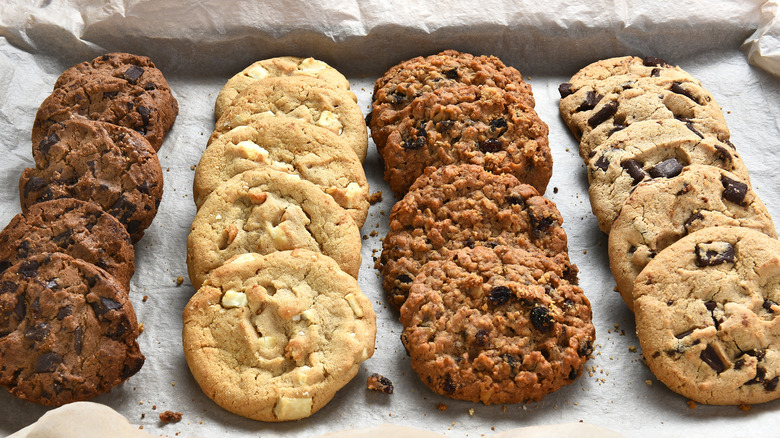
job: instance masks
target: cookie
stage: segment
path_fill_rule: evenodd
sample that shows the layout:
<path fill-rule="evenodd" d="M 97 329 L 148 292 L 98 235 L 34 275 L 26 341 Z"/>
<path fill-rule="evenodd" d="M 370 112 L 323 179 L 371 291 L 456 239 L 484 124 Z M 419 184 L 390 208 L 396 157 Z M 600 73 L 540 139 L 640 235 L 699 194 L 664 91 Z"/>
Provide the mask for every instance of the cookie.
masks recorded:
<path fill-rule="evenodd" d="M 37 255 L 21 261 L 6 270 L 0 277 L 0 384 L 16 397 L 48 406 L 57 406 L 75 401 L 91 399 L 122 383 L 137 372 L 145 362 L 136 340 L 139 332 L 134 310 L 123 287 L 105 271 L 90 264 L 61 253 Z"/>
<path fill-rule="evenodd" d="M 158 109 L 165 114 L 172 114 L 174 119 L 178 113 L 178 103 L 174 96 L 168 83 L 163 74 L 148 57 L 128 53 L 114 52 L 102 55 L 91 61 L 86 61 L 71 67 L 62 73 L 55 83 L 54 88 L 62 87 L 75 80 L 84 78 L 94 75 L 108 75 L 125 81 L 132 85 L 139 87 L 153 98 Z"/>
<path fill-rule="evenodd" d="M 580 142 L 580 154 L 587 162 L 593 150 L 605 142 L 614 133 L 637 121 L 675 119 L 685 122 L 689 129 L 701 137 L 712 136 L 724 142 L 729 140 L 730 134 L 721 110 L 712 95 L 704 89 L 699 81 L 677 67 L 656 63 L 646 66 L 637 58 L 622 58 L 630 61 L 628 67 L 615 69 L 616 75 L 602 78 L 605 67 L 599 63 L 586 67 L 568 83 L 562 84 L 559 90 L 561 94 L 560 111 L 564 121 Z"/>
<path fill-rule="evenodd" d="M 690 165 L 682 170 L 678 177 L 653 179 L 640 183 L 626 200 L 619 215 L 612 225 L 609 236 L 609 252 L 610 266 L 619 291 L 629 308 L 633 307 L 632 297 L 634 280 L 651 259 L 668 246 L 690 233 L 704 228 L 716 226 L 738 226 L 756 229 L 772 237 L 777 237 L 772 219 L 764 205 L 748 184 L 734 174 L 712 166 Z"/>
<path fill-rule="evenodd" d="M 193 190 L 196 205 L 201 206 L 206 198 L 217 186 L 243 171 L 268 167 L 296 175 L 317 185 L 350 214 L 360 228 L 365 221 L 369 207 L 369 188 L 361 162 L 352 149 L 343 147 L 335 134 L 295 119 L 286 117 L 267 117 L 251 121 L 248 125 L 237 127 L 219 137 L 206 148 L 196 169 Z"/>
<path fill-rule="evenodd" d="M 405 300 L 412 282 L 420 270 L 427 262 L 446 258 L 450 252 L 466 247 L 507 245 L 559 259 L 570 280 L 576 275 L 576 268 L 568 262 L 566 233 L 562 227 L 563 219 L 553 203 L 540 195 L 533 187 L 521 183 L 510 174 L 495 175 L 475 165 L 460 165 L 427 170 L 416 182 L 406 196 L 394 205 L 389 216 L 389 231 L 383 242 L 383 250 L 377 264 L 383 275 L 383 287 L 391 304 L 400 307 Z"/>
<path fill-rule="evenodd" d="M 505 246 L 498 246 L 493 249 L 479 246 L 453 252 L 449 259 L 430 262 L 424 266 L 412 284 L 408 298 L 401 309 L 401 321 L 404 327 L 401 338 L 410 356 L 411 365 L 425 384 L 438 394 L 457 399 L 491 404 L 536 401 L 578 378 L 592 350 L 595 337 L 590 304 L 581 289 L 565 280 L 560 264 L 539 254 Z"/>
<path fill-rule="evenodd" d="M 52 125 L 44 140 L 34 150 L 36 168 L 25 169 L 20 180 L 20 196 L 23 212 L 27 212 L 33 204 L 52 199 L 71 197 L 96 203 L 124 224 L 134 241 L 140 240 L 156 215 L 163 191 L 163 179 L 161 166 L 157 155 L 143 136 L 129 129 L 103 122 L 75 118 Z"/>
<path fill-rule="evenodd" d="M 185 357 L 193 376 L 207 396 L 229 411 L 256 420 L 273 422 L 295 420 L 310 416 L 321 408 L 356 375 L 361 363 L 373 355 L 376 332 L 376 317 L 369 300 L 361 291 L 356 280 L 342 271 L 332 258 L 306 250 L 297 249 L 264 255 L 244 254 L 213 271 L 204 285 L 190 300 L 183 313 L 183 341 Z"/>
<path fill-rule="evenodd" d="M 698 403 L 721 405 L 756 404 L 779 398 L 780 356 L 778 349 L 780 302 L 780 242 L 756 230 L 739 227 L 712 227 L 700 230 L 681 239 L 658 254 L 637 277 L 634 288 L 634 304 L 637 333 L 646 363 L 657 378 L 674 391 Z"/>
<path fill-rule="evenodd" d="M 159 105 L 154 95 L 124 78 L 101 73 L 76 76 L 73 80 L 59 86 L 43 101 L 36 114 L 31 137 L 33 145 L 37 145 L 46 139 L 53 125 L 75 118 L 97 120 L 125 127 L 144 135 L 156 152 L 160 149 L 165 135 L 174 123 L 178 109 L 175 104 Z"/>
<path fill-rule="evenodd" d="M 548 128 L 532 108 L 519 99 L 517 93 L 508 92 L 496 87 L 462 85 L 437 89 L 419 96 L 403 110 L 380 152 L 384 162 L 384 177 L 394 192 L 403 195 L 427 167 L 463 163 L 479 165 L 494 173 L 508 173 L 544 193 L 552 172 L 552 157 L 548 142 Z"/>
<path fill-rule="evenodd" d="M 304 75 L 322 80 L 325 84 L 347 91 L 354 101 L 358 101 L 356 97 L 350 90 L 349 81 L 338 71 L 324 62 L 311 58 L 303 58 L 288 56 L 284 56 L 257 61 L 229 79 L 216 98 L 215 107 L 215 115 L 217 119 L 221 116 L 236 96 L 248 86 L 256 81 L 272 77 Z"/>
<path fill-rule="evenodd" d="M 520 72 L 514 68 L 507 66 L 499 59 L 493 56 L 477 56 L 452 50 L 447 50 L 427 57 L 416 57 L 402 62 L 388 69 L 386 73 L 376 81 L 372 98 L 372 110 L 369 120 L 371 134 L 380 152 L 384 147 L 387 137 L 392 131 L 399 113 L 415 99 L 424 93 L 440 88 L 465 85 L 496 87 L 513 93 L 528 106 L 533 108 L 535 103 L 530 85 L 525 82 Z"/>
<path fill-rule="evenodd" d="M 609 141 L 597 148 L 588 166 L 589 192 L 592 209 L 597 218 L 600 229 L 605 233 L 609 233 L 612 223 L 619 213 L 626 199 L 639 182 L 655 178 L 671 178 L 677 176 L 686 165 L 697 164 L 710 165 L 732 172 L 743 181 L 748 182 L 749 176 L 744 164 L 732 145 L 720 142 L 712 137 L 701 138 L 686 127 L 685 123 L 674 119 L 638 122 L 612 136 Z"/>
<path fill-rule="evenodd" d="M 334 258 L 344 271 L 356 278 L 361 262 L 360 250 L 362 243 L 358 228 L 347 212 L 317 186 L 297 176 L 271 169 L 245 171 L 217 188 L 206 200 L 198 211 L 193 221 L 187 243 L 187 261 L 189 276 L 196 290 L 202 285 L 208 274 L 234 256 L 251 252 L 265 254 L 276 251 L 303 248 L 322 253 Z"/>
<path fill-rule="evenodd" d="M 129 291 L 131 278 L 135 272 L 134 249 L 130 236 L 124 227 L 117 219 L 105 212 L 96 204 L 71 198 L 63 198 L 43 202 L 32 205 L 26 214 L 19 214 L 12 218 L 10 222 L 0 233 L 0 273 L 20 261 L 35 254 L 61 252 L 95 265 L 105 270 L 121 284 L 125 291 Z"/>
<path fill-rule="evenodd" d="M 368 137 L 365 122 L 361 111 L 357 104 L 344 90 L 324 87 L 322 81 L 302 75 L 263 79 L 253 83 L 236 96 L 229 107 L 216 122 L 214 131 L 208 142 L 213 141 L 219 136 L 238 126 L 246 125 L 254 119 L 272 116 L 282 116 L 296 118 L 338 135 L 344 144 L 355 151 L 361 161 L 365 159 L 368 141 Z"/>

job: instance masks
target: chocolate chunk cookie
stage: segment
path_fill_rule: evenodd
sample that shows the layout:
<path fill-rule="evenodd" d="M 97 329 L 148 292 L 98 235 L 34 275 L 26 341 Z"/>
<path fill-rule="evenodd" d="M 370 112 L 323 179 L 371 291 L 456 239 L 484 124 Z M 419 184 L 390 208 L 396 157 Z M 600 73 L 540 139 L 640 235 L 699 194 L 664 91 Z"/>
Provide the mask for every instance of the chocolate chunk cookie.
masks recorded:
<path fill-rule="evenodd" d="M 544 193 L 552 172 L 552 158 L 548 142 L 548 126 L 539 119 L 534 109 L 520 99 L 519 94 L 488 86 L 462 85 L 433 90 L 418 97 L 402 111 L 387 138 L 387 142 L 380 152 L 384 161 L 384 176 L 393 191 L 402 196 L 427 167 L 464 163 L 478 165 L 493 173 L 508 173 Z"/>
<path fill-rule="evenodd" d="M 682 170 L 678 177 L 653 179 L 640 183 L 626 200 L 619 215 L 611 227 L 609 238 L 609 252 L 610 266 L 620 293 L 629 307 L 633 307 L 633 290 L 634 280 L 651 259 L 665 248 L 688 234 L 704 228 L 716 226 L 738 226 L 756 229 L 772 237 L 777 237 L 772 219 L 764 205 L 748 184 L 735 175 L 713 166 L 691 165 Z"/>
<path fill-rule="evenodd" d="M 135 340 L 139 333 L 135 313 L 124 289 L 114 278 L 95 266 L 61 253 L 37 255 L 19 262 L 8 269 L 0 277 L 0 384 L 18 398 L 50 406 L 94 398 L 128 379 L 140 369 L 145 360 Z"/>
<path fill-rule="evenodd" d="M 201 206 L 208 195 L 221 184 L 243 171 L 254 169 L 271 168 L 298 176 L 317 185 L 350 214 L 360 228 L 365 221 L 369 207 L 369 188 L 361 162 L 352 149 L 342 145 L 336 134 L 290 117 L 266 117 L 251 121 L 248 125 L 235 128 L 212 141 L 202 155 L 196 170 L 193 189 L 196 205 Z"/>
<path fill-rule="evenodd" d="M 754 404 L 777 399 L 780 395 L 780 353 L 778 349 L 780 302 L 780 242 L 756 230 L 739 227 L 709 227 L 688 235 L 659 253 L 636 278 L 634 296 L 637 335 L 641 344 L 644 358 L 653 373 L 672 390 L 699 403 L 722 405 Z"/>
<path fill-rule="evenodd" d="M 72 80 L 57 87 L 43 102 L 39 108 L 33 125 L 32 136 L 33 146 L 46 141 L 51 128 L 55 124 L 75 118 L 97 120 L 125 127 L 135 131 L 144 136 L 156 151 L 160 149 L 165 135 L 175 121 L 178 110 L 176 104 L 159 105 L 154 95 L 140 86 L 134 84 L 125 78 L 102 73 L 75 76 Z"/>
<path fill-rule="evenodd" d="M 169 85 L 163 74 L 148 57 L 129 53 L 115 52 L 102 55 L 89 62 L 83 62 L 72 67 L 63 72 L 55 83 L 54 88 L 65 87 L 69 82 L 94 75 L 108 75 L 125 81 L 140 88 L 153 98 L 159 111 L 164 114 L 171 115 L 175 118 L 178 113 L 178 103 L 173 95 Z"/>
<path fill-rule="evenodd" d="M 36 169 L 25 169 L 20 180 L 20 194 L 22 209 L 25 213 L 34 203 L 54 199 L 69 197 L 95 202 L 125 225 L 134 241 L 139 241 L 154 218 L 163 193 L 163 181 L 162 170 L 157 155 L 143 136 L 129 129 L 103 122 L 77 118 L 53 124 L 44 139 L 34 150 Z"/>
<path fill-rule="evenodd" d="M 104 211 L 96 204 L 71 198 L 63 198 L 43 202 L 32 205 L 26 214 L 16 215 L 0 233 L 0 274 L 19 261 L 40 253 L 62 252 L 95 265 L 107 271 L 123 286 L 125 291 L 129 291 L 130 281 L 135 269 L 133 244 L 130 236 L 123 225 L 115 218 Z"/>
<path fill-rule="evenodd" d="M 538 253 L 498 245 L 494 249 L 483 247 L 467 248 L 451 253 L 449 259 L 428 262 L 414 280 L 408 298 L 401 309 L 401 321 L 404 327 L 401 338 L 411 357 L 411 365 L 423 382 L 435 392 L 453 398 L 490 404 L 535 401 L 577 379 L 592 350 L 595 335 L 589 302 L 580 288 L 566 281 L 560 264 Z"/>
<path fill-rule="evenodd" d="M 206 395 L 228 411 L 256 420 L 274 422 L 297 420 L 311 416 L 329 402 L 333 396 L 357 374 L 361 363 L 373 355 L 376 332 L 376 317 L 369 300 L 361 291 L 356 280 L 342 271 L 330 257 L 307 250 L 298 249 L 264 255 L 245 253 L 213 271 L 207 282 L 190 300 L 183 313 L 183 343 L 186 360 L 194 377 Z"/>
<path fill-rule="evenodd" d="M 650 179 L 661 178 L 672 178 L 680 174 L 684 167 L 693 164 L 701 164 L 714 166 L 732 172 L 745 182 L 749 181 L 747 169 L 732 145 L 720 142 L 712 137 L 701 138 L 690 130 L 683 122 L 673 119 L 638 122 L 615 134 L 605 143 L 595 150 L 594 156 L 588 164 L 589 192 L 592 209 L 598 220 L 600 229 L 605 233 L 609 233 L 612 223 L 619 213 L 625 201 L 639 182 Z"/>
<path fill-rule="evenodd" d="M 387 137 L 394 128 L 401 110 L 422 94 L 440 88 L 463 85 L 471 85 L 495 87 L 517 94 L 519 99 L 532 109 L 535 104 L 531 88 L 523 79 L 521 73 L 514 68 L 506 66 L 501 60 L 493 56 L 477 56 L 452 50 L 446 50 L 438 54 L 406 60 L 389 69 L 383 76 L 376 81 L 373 93 L 372 111 L 369 121 L 372 136 L 380 152 L 384 147 Z"/>
<path fill-rule="evenodd" d="M 567 252 L 567 237 L 562 225 L 563 219 L 553 203 L 540 195 L 533 187 L 521 183 L 510 174 L 495 175 L 475 165 L 460 165 L 427 170 L 417 181 L 404 198 L 394 205 L 389 217 L 390 230 L 384 240 L 382 254 L 377 263 L 383 274 L 383 285 L 391 304 L 400 307 L 406 298 L 412 282 L 422 267 L 429 261 L 447 258 L 450 252 L 466 247 L 506 245 L 517 247 L 557 259 L 562 265 L 566 278 L 573 280 L 577 269 L 569 263 Z"/>
<path fill-rule="evenodd" d="M 217 119 L 221 116 L 236 96 L 254 82 L 273 77 L 302 75 L 322 80 L 324 86 L 330 85 L 348 91 L 350 87 L 349 81 L 338 71 L 324 62 L 313 58 L 303 58 L 287 56 L 266 59 L 255 62 L 234 76 L 229 79 L 216 98 L 215 107 L 215 115 Z M 347 91 L 354 101 L 358 101 L 353 92 Z"/>

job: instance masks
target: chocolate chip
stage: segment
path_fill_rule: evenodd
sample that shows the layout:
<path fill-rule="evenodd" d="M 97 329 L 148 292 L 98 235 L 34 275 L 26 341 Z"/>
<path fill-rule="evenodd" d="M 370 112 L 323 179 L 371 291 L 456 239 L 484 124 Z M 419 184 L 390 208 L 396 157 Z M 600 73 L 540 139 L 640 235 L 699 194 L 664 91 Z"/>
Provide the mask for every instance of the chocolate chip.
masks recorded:
<path fill-rule="evenodd" d="M 643 63 L 644 66 L 651 67 L 666 67 L 669 65 L 663 59 L 651 56 L 647 56 L 642 59 Z"/>
<path fill-rule="evenodd" d="M 131 66 L 124 72 L 123 77 L 134 85 L 144 72 L 144 69 L 140 67 L 136 66 Z"/>
<path fill-rule="evenodd" d="M 132 376 L 139 371 L 142 366 L 144 362 L 143 357 L 129 358 L 133 362 L 126 362 L 123 368 L 122 373 L 122 378 L 126 379 Z"/>
<path fill-rule="evenodd" d="M 45 353 L 38 357 L 35 362 L 34 369 L 35 373 L 43 373 L 54 372 L 59 364 L 62 363 L 62 358 L 59 354 L 51 352 L 52 353 Z"/>
<path fill-rule="evenodd" d="M 724 147 L 718 144 L 717 143 L 714 147 L 716 152 L 719 156 L 721 160 L 724 164 L 728 166 L 733 160 L 732 154 Z"/>
<path fill-rule="evenodd" d="M 550 332 L 554 326 L 554 320 L 552 316 L 547 308 L 543 306 L 537 306 L 531 309 L 530 315 L 530 319 L 533 326 L 537 331 L 544 333 Z"/>
<path fill-rule="evenodd" d="M 594 91 L 587 91 L 585 101 L 578 107 L 576 111 L 585 111 L 594 109 L 599 102 L 604 96 L 596 95 Z"/>
<path fill-rule="evenodd" d="M 659 77 L 660 75 L 661 69 L 659 68 L 652 68 L 650 76 L 653 77 Z"/>
<path fill-rule="evenodd" d="M 598 160 L 595 161 L 594 166 L 601 170 L 605 171 L 608 169 L 609 165 L 609 161 L 606 157 L 605 155 L 601 155 Z"/>
<path fill-rule="evenodd" d="M 748 189 L 747 184 L 737 181 L 722 174 L 721 181 L 724 189 L 722 197 L 727 200 L 738 205 L 746 206 L 745 199 Z"/>
<path fill-rule="evenodd" d="M 39 177 L 31 177 L 27 182 L 24 187 L 24 196 L 29 197 L 31 193 L 36 193 L 44 189 L 49 183 L 43 178 Z"/>
<path fill-rule="evenodd" d="M 700 357 L 703 361 L 713 369 L 718 374 L 724 371 L 726 368 L 724 364 L 714 348 L 710 345 L 706 345 L 708 346 L 701 352 Z"/>
<path fill-rule="evenodd" d="M 743 359 L 738 359 L 738 360 L 734 362 L 733 366 L 734 370 L 738 370 L 742 368 L 744 366 L 745 362 L 745 360 Z"/>
<path fill-rule="evenodd" d="M 4 272 L 11 266 L 11 262 L 8 260 L 0 260 L 0 274 Z"/>
<path fill-rule="evenodd" d="M 559 85 L 558 90 L 561 98 L 565 98 L 574 93 L 572 89 L 572 84 L 568 82 L 566 82 Z"/>
<path fill-rule="evenodd" d="M 769 380 L 765 380 L 764 385 L 764 389 L 767 391 L 773 391 L 777 389 L 779 378 L 780 377 L 776 376 L 775 377 Z"/>
<path fill-rule="evenodd" d="M 633 180 L 633 184 L 635 185 L 642 181 L 646 177 L 646 173 L 642 168 L 642 164 L 637 161 L 633 159 L 629 159 L 622 163 L 621 162 L 621 167 L 625 169 L 632 178 Z"/>
<path fill-rule="evenodd" d="M 488 300 L 491 304 L 496 305 L 496 306 L 506 304 L 512 296 L 512 290 L 505 286 L 497 286 L 493 287 L 489 293 Z"/>
<path fill-rule="evenodd" d="M 771 300 L 765 300 L 762 306 L 764 309 L 774 313 L 773 309 L 772 311 L 772 306 L 776 306 L 778 304 L 777 303 Z"/>
<path fill-rule="evenodd" d="M 480 347 L 484 347 L 488 345 L 489 341 L 489 332 L 486 330 L 478 330 L 476 334 L 475 333 L 475 338 L 474 342 L 476 346 Z"/>
<path fill-rule="evenodd" d="M 704 139 L 704 135 L 696 129 L 692 121 L 686 118 L 679 118 L 679 120 L 685 123 L 687 128 L 695 134 L 702 139 Z"/>
<path fill-rule="evenodd" d="M 30 341 L 36 342 L 40 342 L 44 340 L 50 332 L 50 328 L 48 324 L 44 322 L 40 322 L 29 328 L 24 332 L 24 338 Z"/>
<path fill-rule="evenodd" d="M 693 334 L 693 329 L 691 329 L 676 335 L 675 336 L 676 339 L 682 339 L 691 334 L 692 332 Z"/>
<path fill-rule="evenodd" d="M 137 111 L 141 116 L 144 126 L 148 125 L 149 121 L 149 115 L 151 114 L 151 110 L 143 105 L 139 105 L 137 109 Z"/>
<path fill-rule="evenodd" d="M 691 92 L 682 87 L 680 82 L 674 81 L 671 86 L 670 89 L 673 93 L 682 95 L 687 97 L 695 102 L 700 105 L 702 104 Z"/>
<path fill-rule="evenodd" d="M 697 244 L 695 248 L 696 264 L 699 267 L 714 266 L 726 263 L 734 263 L 734 258 L 735 254 L 733 245 L 727 242 L 722 242 L 721 247 L 716 248 L 711 245 Z"/>
<path fill-rule="evenodd" d="M 157 85 L 151 82 L 149 82 L 144 85 L 144 90 L 149 91 L 157 89 Z"/>
<path fill-rule="evenodd" d="M 58 312 L 56 316 L 57 320 L 62 320 L 66 317 L 72 315 L 72 310 L 73 310 L 71 305 L 66 305 L 58 310 Z"/>
<path fill-rule="evenodd" d="M 756 368 L 756 376 L 752 379 L 744 383 L 747 385 L 763 383 L 765 380 L 766 375 L 766 371 L 762 366 L 761 368 L 760 366 Z"/>
<path fill-rule="evenodd" d="M 612 101 L 606 104 L 588 119 L 588 125 L 593 128 L 599 125 L 614 116 L 617 111 L 618 107 L 618 103 L 616 101 Z"/>
<path fill-rule="evenodd" d="M 397 275 L 396 280 L 400 283 L 402 283 L 407 284 L 412 282 L 413 280 L 409 275 L 405 274 L 402 274 L 398 276 Z"/>
<path fill-rule="evenodd" d="M 77 326 L 74 331 L 74 350 L 78 356 L 81 354 L 83 346 L 83 329 L 81 326 Z"/>
<path fill-rule="evenodd" d="M 649 169 L 648 172 L 652 178 L 657 178 L 661 177 L 670 178 L 674 177 L 680 174 L 683 168 L 683 167 L 676 158 L 669 158 L 657 164 Z"/>
<path fill-rule="evenodd" d="M 39 143 L 39 150 L 44 156 L 48 155 L 49 151 L 52 146 L 60 141 L 60 139 L 57 135 L 56 132 L 52 132 Z"/>
<path fill-rule="evenodd" d="M 98 318 L 98 319 L 102 319 L 104 315 L 113 310 L 117 310 L 122 308 L 122 305 L 120 303 L 105 297 L 100 297 L 99 301 L 91 302 L 90 305 Z"/>
<path fill-rule="evenodd" d="M 74 243 L 72 239 L 71 240 L 72 234 L 72 229 L 68 228 L 61 233 L 57 235 L 52 237 L 52 242 L 62 248 L 66 247 Z"/>
<path fill-rule="evenodd" d="M 687 232 L 696 220 L 703 220 L 704 218 L 701 212 L 697 212 L 693 214 L 684 222 L 684 226 L 686 230 Z"/>
<path fill-rule="evenodd" d="M 478 146 L 481 151 L 487 153 L 494 153 L 503 150 L 503 140 L 490 138 L 479 143 Z"/>
<path fill-rule="evenodd" d="M 29 260 L 21 263 L 20 267 L 18 268 L 18 272 L 22 277 L 29 278 L 36 277 L 38 274 L 39 263 L 34 260 Z"/>
<path fill-rule="evenodd" d="M 19 259 L 23 259 L 28 257 L 30 250 L 30 241 L 28 240 L 23 240 L 23 241 L 19 243 L 18 247 L 16 252 Z"/>

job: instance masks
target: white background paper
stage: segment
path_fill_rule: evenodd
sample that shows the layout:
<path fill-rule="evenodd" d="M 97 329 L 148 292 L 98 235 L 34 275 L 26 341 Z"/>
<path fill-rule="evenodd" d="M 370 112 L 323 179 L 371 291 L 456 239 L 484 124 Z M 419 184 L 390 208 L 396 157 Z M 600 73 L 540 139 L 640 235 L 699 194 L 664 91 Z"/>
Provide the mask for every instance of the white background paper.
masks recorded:
<path fill-rule="evenodd" d="M 446 2 L 368 2 L 110 1 L 37 1 L 34 7 L 21 0 L 11 0 L 0 13 L 0 227 L 19 212 L 18 179 L 23 169 L 33 165 L 29 137 L 35 113 L 59 74 L 68 67 L 108 51 L 125 51 L 147 55 L 163 70 L 180 104 L 180 114 L 159 153 L 165 176 L 165 193 L 156 219 L 137 246 L 131 298 L 145 330 L 138 340 L 147 359 L 143 369 L 126 383 L 93 401 L 109 405 L 151 433 L 186 436 L 308 437 L 346 428 L 364 427 L 387 422 L 420 427 L 455 437 L 476 437 L 527 425 L 585 421 L 632 436 L 750 436 L 780 429 L 780 401 L 754 406 L 747 412 L 734 407 L 689 406 L 655 379 L 641 360 L 632 317 L 617 293 L 607 263 L 606 240 L 590 211 L 585 170 L 577 153 L 577 144 L 559 117 L 557 86 L 584 65 L 599 59 L 627 54 L 659 56 L 697 76 L 722 106 L 735 144 L 750 172 L 754 187 L 776 220 L 780 221 L 780 196 L 776 175 L 780 160 L 780 79 L 749 65 L 739 46 L 759 27 L 759 1 L 566 2 Z M 387 308 L 373 259 L 380 251 L 394 197 L 382 179 L 382 165 L 372 144 L 364 166 L 373 192 L 383 190 L 383 202 L 372 206 L 365 226 L 360 286 L 373 302 L 378 315 L 376 353 L 326 407 L 307 420 L 271 425 L 242 418 L 220 409 L 202 393 L 186 367 L 181 346 L 181 311 L 194 291 L 186 277 L 186 239 L 195 210 L 191 189 L 194 170 L 213 127 L 213 102 L 227 78 L 255 60 L 282 55 L 315 56 L 348 75 L 365 114 L 369 110 L 373 82 L 387 68 L 408 57 L 430 54 L 448 48 L 497 56 L 526 74 L 535 94 L 539 116 L 549 125 L 554 171 L 546 195 L 556 203 L 565 220 L 571 258 L 580 267 L 580 283 L 593 306 L 598 345 L 583 377 L 537 404 L 492 406 L 450 400 L 431 393 L 412 371 L 399 338 L 401 330 L 397 312 Z M 35 421 L 47 408 L 21 401 L 0 390 L 0 435 L 9 434 Z M 366 377 L 375 371 L 393 380 L 396 392 L 390 396 L 365 390 Z M 181 423 L 161 425 L 157 415 L 166 409 L 184 413 Z M 180 287 L 174 283 L 179 274 L 186 279 Z M 449 406 L 445 412 L 436 408 L 439 402 Z"/>

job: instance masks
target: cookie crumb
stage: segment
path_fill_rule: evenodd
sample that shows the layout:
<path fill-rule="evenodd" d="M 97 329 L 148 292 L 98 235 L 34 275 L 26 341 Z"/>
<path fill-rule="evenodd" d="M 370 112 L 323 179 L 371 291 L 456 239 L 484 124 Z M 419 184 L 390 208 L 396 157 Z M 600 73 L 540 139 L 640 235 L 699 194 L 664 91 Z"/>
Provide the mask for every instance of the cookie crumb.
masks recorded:
<path fill-rule="evenodd" d="M 173 423 L 181 421 L 182 417 L 182 412 L 174 412 L 169 410 L 164 412 L 159 415 L 160 421 L 163 423 Z"/>
<path fill-rule="evenodd" d="M 142 322 L 140 323 L 138 323 L 138 328 L 139 336 L 144 330 L 144 323 Z"/>
<path fill-rule="evenodd" d="M 190 165 L 190 170 L 194 171 L 196 169 L 196 165 L 192 165 L 191 167 Z"/>
<path fill-rule="evenodd" d="M 182 285 L 184 280 L 183 276 L 179 275 L 176 279 L 176 285 L 178 286 Z"/>
<path fill-rule="evenodd" d="M 382 201 L 383 193 L 382 191 L 378 191 L 369 195 L 369 196 L 368 200 L 371 205 L 373 205 L 381 201 Z"/>
<path fill-rule="evenodd" d="M 142 302 L 146 302 L 148 299 L 149 298 L 148 295 L 144 295 L 142 299 Z"/>
<path fill-rule="evenodd" d="M 392 394 L 394 389 L 393 385 L 391 380 L 377 373 L 373 373 L 368 377 L 367 382 L 367 389 L 374 391 L 381 392 L 387 394 Z"/>
<path fill-rule="evenodd" d="M 697 408 L 697 404 L 695 401 L 691 400 L 690 399 L 687 403 L 688 408 L 691 409 L 695 409 Z"/>
<path fill-rule="evenodd" d="M 647 379 L 645 382 L 647 386 L 652 386 L 653 382 L 651 381 L 653 380 Z"/>
<path fill-rule="evenodd" d="M 741 404 L 737 407 L 741 410 L 746 412 L 749 411 L 750 411 L 751 407 L 750 405 L 744 404 Z"/>
<path fill-rule="evenodd" d="M 637 350 L 636 346 L 631 345 L 631 346 L 628 347 L 628 350 L 633 353 L 634 352 L 638 351 Z"/>
<path fill-rule="evenodd" d="M 475 412 L 473 408 L 470 408 L 468 412 L 470 416 L 473 416 Z"/>
<path fill-rule="evenodd" d="M 374 237 L 375 237 L 379 234 L 378 233 L 376 230 L 372 230 L 369 234 L 369 236 Z"/>
<path fill-rule="evenodd" d="M 553 193 L 558 193 L 559 190 L 558 187 L 554 187 L 553 189 Z"/>
<path fill-rule="evenodd" d="M 437 409 L 441 411 L 446 411 L 448 409 L 448 405 L 445 404 L 440 402 L 437 406 Z"/>

